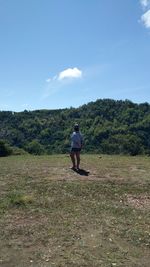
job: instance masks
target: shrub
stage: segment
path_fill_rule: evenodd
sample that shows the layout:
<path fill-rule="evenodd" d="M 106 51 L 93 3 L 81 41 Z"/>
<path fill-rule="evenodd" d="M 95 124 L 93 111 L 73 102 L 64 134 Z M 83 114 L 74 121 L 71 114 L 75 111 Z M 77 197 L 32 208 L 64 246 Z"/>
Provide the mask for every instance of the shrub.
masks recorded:
<path fill-rule="evenodd" d="M 12 154 L 15 155 L 24 155 L 28 154 L 28 152 L 21 148 L 15 147 L 13 147 L 12 150 Z"/>
<path fill-rule="evenodd" d="M 27 144 L 26 149 L 29 153 L 36 155 L 39 155 L 44 154 L 45 151 L 43 146 L 36 140 L 33 140 L 33 141 Z"/>
<path fill-rule="evenodd" d="M 5 141 L 0 140 L 0 155 L 1 157 L 11 155 L 12 153 L 12 149 L 9 145 L 4 142 Z"/>

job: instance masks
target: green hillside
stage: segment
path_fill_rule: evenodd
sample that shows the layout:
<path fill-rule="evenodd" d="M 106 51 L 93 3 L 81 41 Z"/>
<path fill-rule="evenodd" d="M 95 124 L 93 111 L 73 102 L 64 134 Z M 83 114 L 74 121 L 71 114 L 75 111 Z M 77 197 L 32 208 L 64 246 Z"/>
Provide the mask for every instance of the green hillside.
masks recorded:
<path fill-rule="evenodd" d="M 74 108 L 53 110 L 41 110 L 17 112 L 7 111 L 0 111 L 0 140 L 2 140 L 11 146 L 20 148 L 30 153 L 35 154 L 67 153 L 69 151 L 70 143 L 70 136 L 75 122 L 79 123 L 81 131 L 84 136 L 84 148 L 83 152 L 115 154 L 127 154 L 131 155 L 144 154 L 150 154 L 150 104 L 146 103 L 139 104 L 133 103 L 128 100 L 123 101 L 121 100 L 116 101 L 109 99 L 100 99 L 94 102 L 91 102 L 78 108 Z"/>

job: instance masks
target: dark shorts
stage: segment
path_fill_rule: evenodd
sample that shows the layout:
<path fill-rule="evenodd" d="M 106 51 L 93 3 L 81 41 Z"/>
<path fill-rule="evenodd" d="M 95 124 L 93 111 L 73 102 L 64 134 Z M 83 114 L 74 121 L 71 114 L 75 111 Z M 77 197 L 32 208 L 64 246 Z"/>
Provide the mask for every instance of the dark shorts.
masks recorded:
<path fill-rule="evenodd" d="M 81 150 L 81 148 L 71 148 L 70 152 L 80 152 Z"/>

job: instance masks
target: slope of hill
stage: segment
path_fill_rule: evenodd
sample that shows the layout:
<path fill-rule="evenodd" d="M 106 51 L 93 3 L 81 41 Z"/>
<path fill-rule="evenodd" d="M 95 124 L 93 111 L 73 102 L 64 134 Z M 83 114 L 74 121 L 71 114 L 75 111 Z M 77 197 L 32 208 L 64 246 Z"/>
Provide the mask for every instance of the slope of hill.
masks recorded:
<path fill-rule="evenodd" d="M 17 112 L 5 111 L 0 111 L 0 139 L 8 143 L 12 146 L 22 148 L 30 153 L 37 154 L 65 153 L 69 151 L 70 141 L 70 135 L 75 122 L 79 123 L 85 140 L 84 151 L 88 152 L 114 154 L 128 154 L 132 155 L 143 154 L 150 154 L 150 104 L 146 103 L 138 104 L 132 102 L 128 100 L 123 101 L 121 100 L 116 101 L 109 99 L 100 99 L 94 102 L 91 102 L 78 108 L 74 108 L 53 110 L 41 110 Z"/>

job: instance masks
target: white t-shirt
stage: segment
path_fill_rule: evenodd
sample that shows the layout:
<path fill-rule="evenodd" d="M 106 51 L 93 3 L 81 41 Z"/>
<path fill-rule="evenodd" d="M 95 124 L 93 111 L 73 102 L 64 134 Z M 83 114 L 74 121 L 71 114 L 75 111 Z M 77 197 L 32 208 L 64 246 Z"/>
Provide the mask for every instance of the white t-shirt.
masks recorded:
<path fill-rule="evenodd" d="M 80 132 L 73 132 L 73 134 L 71 136 L 71 147 L 74 148 L 81 148 L 82 147 L 83 139 L 83 138 Z"/>

